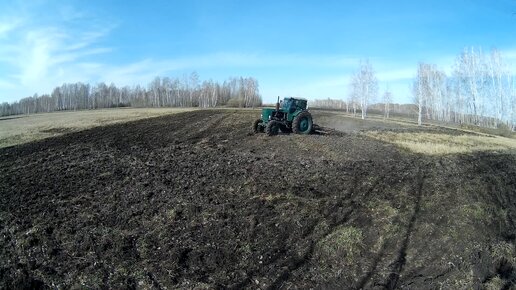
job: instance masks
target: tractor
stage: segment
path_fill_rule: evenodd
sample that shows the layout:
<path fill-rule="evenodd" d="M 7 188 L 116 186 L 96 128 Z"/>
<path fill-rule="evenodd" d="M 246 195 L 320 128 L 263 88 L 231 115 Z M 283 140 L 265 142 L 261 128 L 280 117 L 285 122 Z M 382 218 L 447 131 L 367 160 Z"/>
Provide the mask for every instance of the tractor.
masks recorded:
<path fill-rule="evenodd" d="M 262 133 L 264 132 L 269 136 L 277 135 L 280 131 L 285 133 L 308 134 L 312 132 L 313 126 L 312 116 L 307 109 L 307 100 L 299 98 L 284 98 L 280 105 L 279 96 L 275 108 L 263 108 L 262 111 L 261 118 L 256 120 L 253 125 L 253 131 L 256 133 Z"/>

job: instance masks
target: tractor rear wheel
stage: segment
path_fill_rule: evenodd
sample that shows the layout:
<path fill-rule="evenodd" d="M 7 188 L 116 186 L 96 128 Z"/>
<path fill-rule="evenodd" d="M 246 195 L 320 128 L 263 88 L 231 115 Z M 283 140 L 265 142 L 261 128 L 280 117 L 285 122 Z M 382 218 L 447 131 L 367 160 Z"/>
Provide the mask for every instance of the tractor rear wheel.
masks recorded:
<path fill-rule="evenodd" d="M 269 136 L 273 136 L 278 134 L 279 128 L 280 123 L 276 121 L 272 120 L 270 121 L 269 121 L 265 129 L 266 134 Z"/>
<path fill-rule="evenodd" d="M 294 133 L 299 134 L 308 134 L 312 131 L 313 123 L 311 114 L 307 111 L 304 111 L 300 113 L 294 118 L 292 125 L 292 129 Z"/>
<path fill-rule="evenodd" d="M 264 127 L 262 125 L 262 119 L 257 119 L 253 124 L 253 132 L 256 133 L 263 133 L 264 131 Z"/>

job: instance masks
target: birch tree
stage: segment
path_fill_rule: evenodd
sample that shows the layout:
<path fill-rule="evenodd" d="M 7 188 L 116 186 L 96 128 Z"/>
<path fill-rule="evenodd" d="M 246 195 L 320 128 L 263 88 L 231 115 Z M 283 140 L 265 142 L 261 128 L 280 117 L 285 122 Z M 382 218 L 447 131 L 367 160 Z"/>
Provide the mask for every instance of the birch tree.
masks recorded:
<path fill-rule="evenodd" d="M 358 90 L 357 84 L 354 80 L 354 78 L 353 76 L 350 86 L 350 88 L 348 96 L 348 103 L 350 103 L 352 108 L 354 118 L 355 116 L 356 118 L 356 114 L 358 99 L 358 94 L 357 96 Z"/>
<path fill-rule="evenodd" d="M 361 118 L 365 119 L 367 115 L 367 110 L 370 103 L 374 101 L 377 97 L 378 93 L 378 81 L 372 66 L 368 60 L 364 62 L 361 62 L 358 72 L 352 77 L 351 86 L 351 92 L 352 96 L 358 99 L 361 111 Z"/>
<path fill-rule="evenodd" d="M 513 107 L 514 97 L 513 91 L 514 77 L 507 64 L 498 50 L 493 49 L 489 55 L 484 54 L 481 49 L 467 48 L 457 57 L 454 68 L 453 79 L 455 95 L 460 106 L 455 108 L 456 112 L 462 115 L 461 121 L 472 123 L 476 125 L 488 127 L 498 127 L 501 123 L 513 128 L 514 122 L 512 116 L 514 111 Z"/>
<path fill-rule="evenodd" d="M 391 93 L 388 88 L 383 94 L 384 112 L 384 118 L 389 118 L 390 108 L 390 106 L 392 102 L 392 93 Z"/>
<path fill-rule="evenodd" d="M 429 74 L 430 69 L 430 65 L 423 63 L 419 63 L 417 73 L 416 79 L 413 85 L 413 90 L 414 102 L 417 106 L 418 110 L 418 125 L 421 126 L 422 122 L 423 111 L 429 97 L 430 93 L 430 72 Z"/>
<path fill-rule="evenodd" d="M 444 109 L 446 106 L 446 95 L 447 89 L 446 74 L 442 71 L 438 70 L 435 65 L 423 63 L 419 63 L 416 78 L 413 84 L 412 90 L 413 92 L 414 102 L 418 108 L 418 125 L 422 124 L 423 113 L 427 119 L 442 119 L 444 115 Z"/>
<path fill-rule="evenodd" d="M 223 82 L 222 86 L 212 80 L 204 81 L 201 84 L 197 72 L 181 78 L 156 77 L 145 87 L 138 85 L 132 87 L 128 86 L 118 87 L 113 83 L 108 86 L 103 82 L 93 85 L 78 83 L 66 83 L 55 88 L 50 95 L 46 94 L 40 95 L 36 94 L 12 103 L 6 103 L 0 104 L 0 116 L 19 114 L 27 114 L 65 110 L 94 109 L 126 106 L 143 107 L 189 107 L 196 106 L 204 108 L 226 105 L 230 99 L 236 100 L 241 107 L 261 106 L 262 100 L 259 90 L 258 80 L 252 77 L 240 78 L 231 78 Z"/>

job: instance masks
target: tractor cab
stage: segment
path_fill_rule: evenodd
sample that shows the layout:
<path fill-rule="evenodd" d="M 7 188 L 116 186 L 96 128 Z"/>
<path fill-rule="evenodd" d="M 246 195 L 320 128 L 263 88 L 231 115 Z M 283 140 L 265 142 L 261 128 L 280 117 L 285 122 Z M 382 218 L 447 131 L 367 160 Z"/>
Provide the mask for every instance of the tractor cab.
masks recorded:
<path fill-rule="evenodd" d="M 307 100 L 304 99 L 286 98 L 282 101 L 281 110 L 287 113 L 291 114 L 297 111 L 298 110 L 306 110 L 307 104 Z"/>

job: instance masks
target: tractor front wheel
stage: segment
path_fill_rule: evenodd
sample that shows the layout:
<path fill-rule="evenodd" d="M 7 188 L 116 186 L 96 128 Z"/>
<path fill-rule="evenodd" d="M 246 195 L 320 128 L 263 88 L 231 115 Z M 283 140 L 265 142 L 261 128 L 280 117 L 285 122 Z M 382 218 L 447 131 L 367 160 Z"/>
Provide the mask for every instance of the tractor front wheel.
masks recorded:
<path fill-rule="evenodd" d="M 307 111 L 304 111 L 300 113 L 294 118 L 292 125 L 292 129 L 294 133 L 299 134 L 308 134 L 312 131 L 313 123 L 311 114 Z"/>
<path fill-rule="evenodd" d="M 253 124 L 253 132 L 256 133 L 263 133 L 264 131 L 264 127 L 262 125 L 262 119 L 257 119 Z"/>
<path fill-rule="evenodd" d="M 280 123 L 276 121 L 272 120 L 270 121 L 269 121 L 265 129 L 266 134 L 269 136 L 273 136 L 278 134 L 279 128 Z"/>
<path fill-rule="evenodd" d="M 280 124 L 279 128 L 282 133 L 292 133 L 292 130 L 285 125 L 284 124 Z"/>

